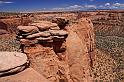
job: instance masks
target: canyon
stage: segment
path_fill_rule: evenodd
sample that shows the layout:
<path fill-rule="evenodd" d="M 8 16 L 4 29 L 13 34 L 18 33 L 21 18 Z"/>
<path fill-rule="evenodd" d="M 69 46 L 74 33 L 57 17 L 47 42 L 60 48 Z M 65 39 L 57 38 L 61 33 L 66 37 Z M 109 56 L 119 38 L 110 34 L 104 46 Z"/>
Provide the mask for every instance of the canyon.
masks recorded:
<path fill-rule="evenodd" d="M 124 58 L 123 51 L 123 21 L 123 17 L 124 11 L 92 11 L 90 12 L 73 12 L 45 13 L 40 13 L 20 16 L 16 16 L 11 18 L 6 16 L 6 18 L 2 17 L 0 20 L 0 32 L 1 46 L 4 46 L 0 48 L 1 52 L 7 51 L 11 52 L 15 51 L 26 54 L 28 61 L 28 65 L 25 69 L 20 72 L 15 74 L 11 74 L 0 78 L 0 82 L 25 82 L 29 80 L 29 82 L 96 82 L 103 81 L 123 82 L 123 56 Z M 4 43 L 7 41 L 9 43 Z"/>

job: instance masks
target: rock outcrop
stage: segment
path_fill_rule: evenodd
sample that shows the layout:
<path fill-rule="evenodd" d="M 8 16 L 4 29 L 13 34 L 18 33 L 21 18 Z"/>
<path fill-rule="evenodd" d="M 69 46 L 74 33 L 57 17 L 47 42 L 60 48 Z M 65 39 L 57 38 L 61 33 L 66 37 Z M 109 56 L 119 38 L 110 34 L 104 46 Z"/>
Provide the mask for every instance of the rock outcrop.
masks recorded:
<path fill-rule="evenodd" d="M 66 41 L 67 48 L 68 60 L 69 69 L 70 73 L 70 77 L 72 80 L 72 82 L 92 82 L 93 78 L 92 80 L 91 73 L 91 68 L 94 60 L 94 56 L 93 52 L 95 49 L 94 41 L 93 26 L 90 20 L 86 18 L 85 18 L 78 20 L 78 23 L 74 24 L 73 24 L 69 27 L 66 29 L 69 31 L 69 35 Z"/>
<path fill-rule="evenodd" d="M 27 54 L 28 57 L 30 62 L 30 66 L 36 70 L 38 72 L 44 76 L 44 77 L 52 82 L 92 82 L 91 72 L 91 68 L 93 63 L 94 57 L 93 52 L 95 48 L 94 41 L 93 25 L 89 19 L 85 18 L 80 19 L 77 23 L 71 24 L 68 26 L 66 26 L 68 21 L 67 19 L 65 20 L 59 18 L 59 20 L 57 23 L 57 19 L 53 21 L 55 23 L 53 23 L 46 21 L 42 21 L 35 23 L 30 24 L 30 26 L 19 26 L 18 29 L 20 30 L 17 37 L 21 44 L 21 48 L 23 52 Z M 27 30 L 31 29 L 32 26 L 37 27 L 35 28 L 40 30 L 36 32 L 27 31 L 29 32 L 21 32 L 24 30 L 21 28 L 27 28 Z M 61 24 L 65 24 L 61 26 L 58 25 Z"/>
<path fill-rule="evenodd" d="M 19 26 L 19 25 L 28 25 L 31 22 L 31 18 L 28 17 L 19 17 L 19 18 L 12 17 L 12 18 L 5 18 L 5 19 L 0 19 L 0 30 L 4 30 L 8 32 L 6 34 L 10 33 L 9 34 L 15 34 L 17 30 L 17 26 Z M 0 33 L 1 35 L 2 33 Z M 4 34 L 5 34 L 5 33 Z"/>
<path fill-rule="evenodd" d="M 67 82 L 67 80 L 68 74 L 67 76 L 68 68 L 68 64 L 64 61 L 66 58 L 64 52 L 65 54 L 66 47 L 65 42 L 68 35 L 68 32 L 63 29 L 60 30 L 60 29 L 56 23 L 52 23 L 47 21 L 41 21 L 37 23 L 34 23 L 30 24 L 31 26 L 19 26 L 18 28 L 19 32 L 17 37 L 19 40 L 21 44 L 22 51 L 27 54 L 31 63 L 31 67 L 33 68 L 48 79 L 53 82 L 60 82 L 62 81 Z M 39 31 L 35 33 L 31 33 L 32 30 L 39 29 Z M 31 30 L 32 25 L 35 29 L 32 28 Z M 30 29 L 31 31 L 28 30 Z"/>

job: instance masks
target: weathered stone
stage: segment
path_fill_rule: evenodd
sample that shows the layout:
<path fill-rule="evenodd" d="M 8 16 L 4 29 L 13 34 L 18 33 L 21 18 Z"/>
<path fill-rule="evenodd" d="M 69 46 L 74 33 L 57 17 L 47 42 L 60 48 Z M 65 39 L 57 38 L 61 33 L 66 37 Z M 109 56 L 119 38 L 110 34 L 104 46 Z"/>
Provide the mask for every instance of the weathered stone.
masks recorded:
<path fill-rule="evenodd" d="M 63 30 L 50 30 L 51 35 L 56 36 L 64 36 L 68 35 L 68 32 Z"/>
<path fill-rule="evenodd" d="M 52 30 L 59 30 L 61 29 L 57 26 L 53 27 L 49 28 Z"/>
<path fill-rule="evenodd" d="M 0 29 L 0 35 L 4 34 L 8 34 L 9 33 L 5 30 Z"/>
<path fill-rule="evenodd" d="M 38 29 L 42 31 L 42 30 L 46 30 L 50 28 L 50 27 L 47 26 L 47 25 L 39 23 L 33 23 L 30 25 L 38 27 Z"/>
<path fill-rule="evenodd" d="M 17 34 L 16 38 L 18 39 L 22 39 L 24 37 L 20 35 L 19 37 Z"/>
<path fill-rule="evenodd" d="M 26 37 L 28 39 L 40 37 L 49 37 L 51 34 L 47 31 L 43 31 L 45 32 L 41 32 L 30 35 Z"/>
<path fill-rule="evenodd" d="M 25 54 L 17 52 L 0 52 L 0 76 L 7 74 L 16 73 L 21 71 L 25 69 L 27 65 L 27 56 Z"/>
<path fill-rule="evenodd" d="M 20 35 L 25 37 L 32 34 L 33 33 L 24 33 L 26 34 L 22 34 Z"/>
<path fill-rule="evenodd" d="M 70 69 L 69 67 L 70 75 L 70 76 L 73 81 L 74 82 L 93 82 L 93 79 L 91 75 L 91 66 L 93 65 L 94 61 L 94 57 L 92 52 L 94 51 L 94 39 L 93 28 L 92 23 L 89 23 L 89 19 L 85 18 L 81 19 L 80 19 L 78 23 L 72 25 L 68 28 L 66 29 L 69 33 L 69 34 L 66 40 L 66 46 L 67 54 L 65 55 L 68 55 L 68 62 Z M 93 51 L 90 51 L 91 50 Z"/>
<path fill-rule="evenodd" d="M 35 26 L 18 26 L 17 29 L 18 30 L 22 32 L 23 34 L 23 32 L 26 33 L 35 33 L 39 31 L 37 27 Z"/>
<path fill-rule="evenodd" d="M 33 69 L 31 68 L 27 68 L 27 69 L 21 72 L 14 75 L 6 76 L 7 77 L 2 77 L 0 78 L 0 82 L 51 82 L 37 72 Z"/>
<path fill-rule="evenodd" d="M 57 24 L 56 23 L 52 23 L 48 21 L 41 21 L 38 23 L 33 23 L 30 25 L 36 26 L 40 29 L 38 30 L 46 30 L 51 28 L 52 29 L 59 29 Z"/>
<path fill-rule="evenodd" d="M 65 27 L 65 25 L 66 27 L 69 22 L 69 20 L 68 20 L 64 17 L 57 17 L 52 20 L 53 23 L 57 23 L 60 29 L 64 29 Z"/>
<path fill-rule="evenodd" d="M 39 38 L 35 38 L 39 41 L 47 41 L 52 40 L 52 37 L 46 37 L 48 38 L 40 37 Z"/>
<path fill-rule="evenodd" d="M 54 39 L 65 39 L 65 37 L 63 36 L 53 36 Z"/>
<path fill-rule="evenodd" d="M 60 41 L 60 42 L 65 40 L 66 37 L 62 36 L 53 36 L 53 40 L 56 41 Z"/>
<path fill-rule="evenodd" d="M 26 46 L 27 46 L 38 43 L 38 41 L 36 39 L 32 40 L 24 39 L 20 39 L 20 43 Z"/>
<path fill-rule="evenodd" d="M 81 19 L 75 23 L 69 26 L 64 30 L 56 30 L 46 29 L 50 32 L 51 36 L 52 37 L 40 37 L 34 38 L 38 40 L 38 44 L 32 46 L 26 47 L 24 47 L 24 52 L 27 53 L 28 56 L 31 64 L 30 64 L 32 68 L 33 68 L 48 79 L 53 82 L 92 82 L 91 71 L 91 67 L 93 63 L 93 61 L 91 58 L 92 54 L 90 52 L 94 50 L 94 39 L 92 25 L 88 19 L 85 18 Z M 48 43 L 48 41 L 52 41 L 53 39 L 53 42 L 52 43 Z M 62 29 L 64 29 L 64 27 L 59 28 Z M 42 43 L 44 44 L 40 44 L 40 42 Z M 62 22 L 59 23 L 63 24 Z M 65 25 L 66 24 L 62 25 L 65 26 Z"/>

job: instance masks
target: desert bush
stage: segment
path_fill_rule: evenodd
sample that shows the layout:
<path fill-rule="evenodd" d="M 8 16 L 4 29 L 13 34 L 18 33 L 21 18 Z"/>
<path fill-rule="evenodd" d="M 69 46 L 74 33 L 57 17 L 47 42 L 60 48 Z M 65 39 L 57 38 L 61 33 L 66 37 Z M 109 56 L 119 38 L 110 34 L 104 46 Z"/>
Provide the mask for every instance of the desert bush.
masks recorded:
<path fill-rule="evenodd" d="M 96 47 L 101 50 L 105 52 L 105 53 L 111 57 L 112 57 L 112 60 L 113 58 L 116 64 L 112 70 L 114 71 L 112 72 L 116 72 L 116 78 L 120 80 L 120 82 L 122 82 L 124 79 L 124 72 L 123 74 L 124 66 L 124 58 L 123 60 L 124 56 L 124 38 L 116 36 L 104 36 L 106 37 L 100 36 L 96 36 Z"/>

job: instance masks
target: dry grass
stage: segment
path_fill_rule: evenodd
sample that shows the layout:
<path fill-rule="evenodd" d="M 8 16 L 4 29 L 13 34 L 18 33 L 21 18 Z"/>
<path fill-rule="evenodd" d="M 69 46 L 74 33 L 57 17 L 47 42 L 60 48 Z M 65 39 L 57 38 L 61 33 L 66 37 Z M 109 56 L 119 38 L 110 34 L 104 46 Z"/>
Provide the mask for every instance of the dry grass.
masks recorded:
<path fill-rule="evenodd" d="M 11 35 L 10 33 L 10 35 L 8 34 L 6 35 L 0 35 L 0 51 L 16 51 L 20 52 L 20 48 L 19 50 L 20 45 L 18 41 L 16 39 L 15 35 Z"/>

